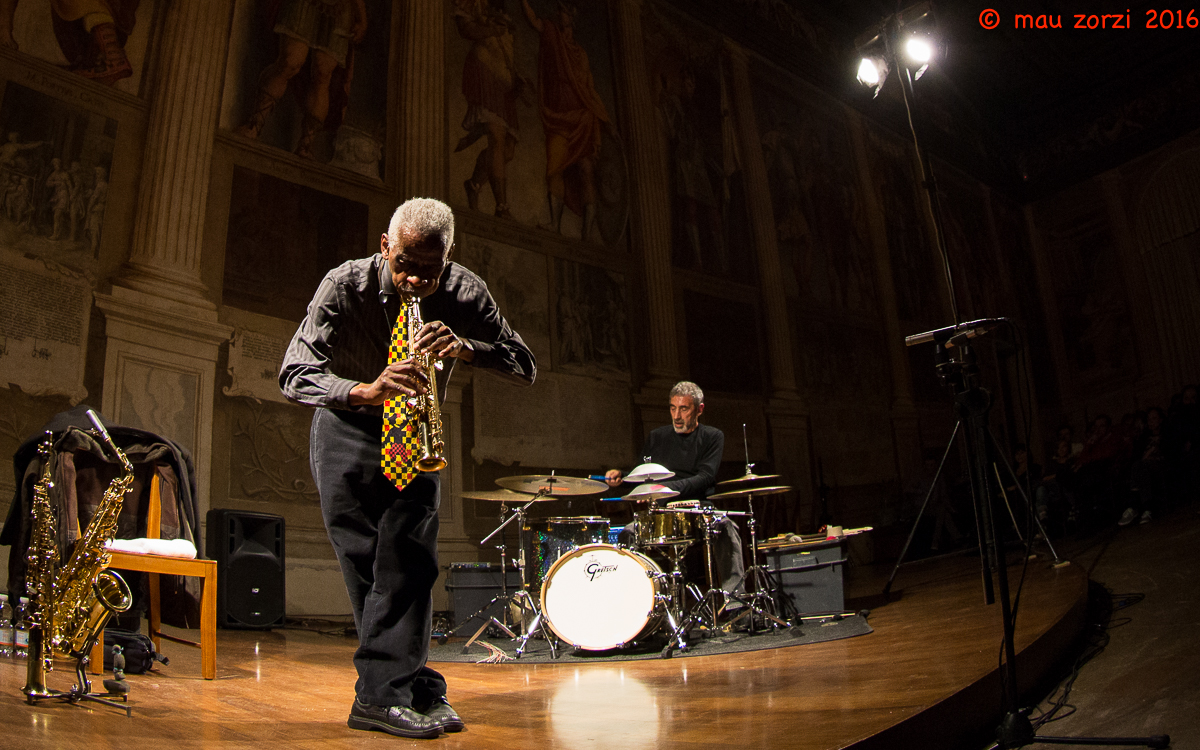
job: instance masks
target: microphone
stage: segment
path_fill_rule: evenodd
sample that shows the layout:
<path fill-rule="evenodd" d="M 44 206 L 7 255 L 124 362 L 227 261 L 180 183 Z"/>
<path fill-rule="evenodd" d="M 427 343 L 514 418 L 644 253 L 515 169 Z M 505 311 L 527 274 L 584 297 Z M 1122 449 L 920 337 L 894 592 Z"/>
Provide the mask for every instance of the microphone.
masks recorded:
<path fill-rule="evenodd" d="M 985 318 L 908 336 L 904 339 L 907 347 L 932 342 L 950 347 L 963 344 L 966 340 L 980 336 L 1006 322 L 1008 318 Z"/>

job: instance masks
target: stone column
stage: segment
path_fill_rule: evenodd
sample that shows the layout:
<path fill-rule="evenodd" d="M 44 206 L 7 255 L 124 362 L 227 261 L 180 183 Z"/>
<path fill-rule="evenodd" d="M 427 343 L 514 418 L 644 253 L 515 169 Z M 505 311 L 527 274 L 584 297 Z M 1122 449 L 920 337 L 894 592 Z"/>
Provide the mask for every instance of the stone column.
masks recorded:
<path fill-rule="evenodd" d="M 658 111 L 651 93 L 644 52 L 644 37 L 641 24 L 642 0 L 614 0 L 609 6 L 613 18 L 616 83 L 629 166 L 633 209 L 631 225 L 633 250 L 642 257 L 647 304 L 649 389 L 660 391 L 678 379 L 680 374 L 671 259 L 671 209 L 667 163 Z M 658 398 L 658 402 L 665 405 L 665 398 Z"/>
<path fill-rule="evenodd" d="M 178 0 L 167 5 L 148 95 L 149 111 L 130 259 L 114 282 L 111 295 L 96 294 L 97 305 L 106 317 L 107 340 L 102 411 L 120 424 L 149 430 L 179 442 L 191 452 L 195 466 L 201 516 L 207 508 L 216 363 L 220 346 L 228 339 L 233 329 L 218 322 L 216 308 L 200 278 L 202 239 L 214 137 L 228 36 L 230 0 Z"/>
<path fill-rule="evenodd" d="M 894 278 L 891 267 L 885 219 L 868 163 L 862 122 L 860 114 L 851 110 L 848 115 L 851 131 L 851 139 L 858 164 L 859 193 L 865 197 L 880 309 L 893 386 L 891 413 L 896 469 L 903 488 L 916 480 L 922 467 L 920 432 L 907 351 L 899 323 Z"/>
<path fill-rule="evenodd" d="M 784 475 L 784 482 L 796 488 L 797 498 L 791 520 L 796 530 L 804 529 L 812 512 L 814 497 L 814 480 L 811 450 L 811 429 L 808 413 L 797 389 L 792 342 L 791 322 L 787 307 L 777 241 L 777 229 L 760 134 L 751 92 L 748 59 L 744 50 L 732 41 L 726 40 L 726 58 L 729 63 L 734 113 L 744 179 L 745 190 L 755 246 L 770 368 L 772 394 L 765 408 L 773 451 L 775 472 Z"/>
<path fill-rule="evenodd" d="M 777 241 L 777 231 L 762 145 L 752 98 L 747 55 L 741 47 L 727 40 L 726 51 L 730 67 L 735 119 L 737 127 L 746 194 L 759 272 L 760 289 L 763 306 L 773 395 L 780 399 L 798 400 L 790 327 Z"/>
<path fill-rule="evenodd" d="M 447 178 L 448 149 L 446 139 L 445 78 L 445 15 L 448 11 L 446 3 L 439 0 L 410 0 L 404 5 L 406 14 L 403 27 L 405 31 L 399 66 L 401 82 L 398 103 L 392 110 L 400 122 L 400 177 L 398 203 L 413 197 L 448 199 Z"/>
<path fill-rule="evenodd" d="M 119 283 L 157 298 L 182 302 L 188 315 L 192 308 L 216 309 L 200 279 L 201 245 L 209 186 L 209 176 L 228 39 L 230 0 L 180 0 L 168 6 L 148 100 L 150 105 L 132 247 L 128 270 Z"/>

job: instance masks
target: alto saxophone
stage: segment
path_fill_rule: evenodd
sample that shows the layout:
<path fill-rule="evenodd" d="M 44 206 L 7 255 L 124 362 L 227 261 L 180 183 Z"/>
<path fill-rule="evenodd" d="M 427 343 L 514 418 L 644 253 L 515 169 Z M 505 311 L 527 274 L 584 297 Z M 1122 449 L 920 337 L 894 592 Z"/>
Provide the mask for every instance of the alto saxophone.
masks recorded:
<path fill-rule="evenodd" d="M 447 462 L 444 456 L 445 444 L 442 435 L 442 423 L 437 388 L 436 371 L 441 369 L 442 363 L 431 352 L 418 352 L 414 349 L 418 333 L 423 325 L 419 305 L 419 297 L 407 293 L 403 298 L 408 329 L 408 340 L 410 347 L 410 356 L 427 376 L 430 388 L 427 393 L 409 399 L 409 404 L 417 421 L 420 439 L 421 455 L 416 462 L 417 469 L 427 472 L 435 472 L 445 468 Z"/>
<path fill-rule="evenodd" d="M 114 537 L 124 498 L 134 478 L 133 466 L 114 442 L 92 410 L 86 413 L 104 442 L 120 460 L 124 472 L 107 487 L 98 508 L 81 538 L 77 540 L 65 565 L 58 570 L 57 519 L 48 499 L 48 491 L 52 484 L 52 453 L 49 436 L 38 449 L 46 463 L 41 480 L 34 488 L 34 524 L 28 556 L 29 566 L 28 591 L 30 595 L 30 649 L 25 693 L 30 703 L 37 698 L 63 695 L 46 689 L 44 673 L 51 670 L 53 653 L 58 652 L 78 659 L 77 673 L 81 680 L 72 693 L 86 693 L 89 689 L 82 669 L 91 647 L 112 614 L 127 611 L 132 603 L 132 595 L 126 582 L 114 571 L 106 569 L 111 558 L 104 545 Z"/>

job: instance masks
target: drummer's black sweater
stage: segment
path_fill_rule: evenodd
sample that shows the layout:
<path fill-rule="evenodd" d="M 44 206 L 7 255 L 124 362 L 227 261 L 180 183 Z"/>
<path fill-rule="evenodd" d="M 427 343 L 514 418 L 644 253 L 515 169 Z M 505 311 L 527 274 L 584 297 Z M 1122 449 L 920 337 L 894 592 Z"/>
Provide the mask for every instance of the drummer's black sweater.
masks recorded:
<path fill-rule="evenodd" d="M 711 493 L 723 453 L 724 436 L 721 430 L 701 423 L 693 432 L 686 434 L 677 434 L 671 425 L 657 428 L 650 433 L 643 447 L 641 457 L 642 461 L 661 464 L 674 473 L 673 477 L 660 483 L 680 493 L 674 500 L 702 499 Z"/>

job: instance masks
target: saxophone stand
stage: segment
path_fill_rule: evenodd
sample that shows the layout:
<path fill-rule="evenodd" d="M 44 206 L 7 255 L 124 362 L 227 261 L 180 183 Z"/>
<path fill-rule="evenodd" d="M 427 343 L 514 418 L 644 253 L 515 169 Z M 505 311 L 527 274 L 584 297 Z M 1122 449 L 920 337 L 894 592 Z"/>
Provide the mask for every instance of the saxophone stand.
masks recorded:
<path fill-rule="evenodd" d="M 504 623 L 493 615 L 478 629 L 464 645 L 462 653 L 467 653 L 468 649 L 483 633 L 491 625 L 497 626 L 513 640 L 521 640 L 515 654 L 518 659 L 524 654 L 528 641 L 532 635 L 540 630 L 550 646 L 552 659 L 557 658 L 556 647 L 553 639 L 546 629 L 543 616 L 529 592 L 524 564 L 521 564 L 521 589 L 511 596 L 507 594 L 507 570 L 502 571 L 502 592 L 472 617 L 480 614 L 497 603 L 504 602 Z M 549 487 L 538 490 L 528 502 L 514 510 L 508 517 L 504 518 L 508 511 L 507 504 L 501 503 L 501 513 L 502 523 L 479 543 L 483 545 L 505 529 L 514 519 L 519 519 L 518 527 L 518 546 L 523 550 L 524 519 L 527 510 L 534 504 L 550 493 Z M 519 638 L 507 624 L 509 608 L 515 604 L 522 614 L 531 613 L 535 616 L 524 634 Z M 505 547 L 502 536 L 501 550 L 502 568 L 505 561 Z"/>
<path fill-rule="evenodd" d="M 128 704 L 128 693 L 91 693 L 91 684 L 86 674 L 86 668 L 89 662 L 89 655 L 96 639 L 103 636 L 103 627 L 99 628 L 96 633 L 85 642 L 76 661 L 76 675 L 78 682 L 68 691 L 51 690 L 45 685 L 46 653 L 41 626 L 36 626 L 29 629 L 29 645 L 27 675 L 27 684 L 23 690 L 28 704 L 33 705 L 42 700 L 52 698 L 74 704 L 84 701 L 98 703 L 114 707 L 125 711 L 127 717 L 131 717 L 132 709 Z M 111 613 L 106 610 L 103 621 L 107 622 Z M 120 703 L 109 698 L 120 698 Z"/>

